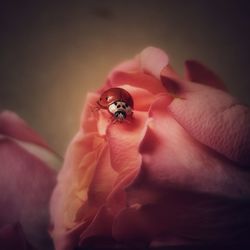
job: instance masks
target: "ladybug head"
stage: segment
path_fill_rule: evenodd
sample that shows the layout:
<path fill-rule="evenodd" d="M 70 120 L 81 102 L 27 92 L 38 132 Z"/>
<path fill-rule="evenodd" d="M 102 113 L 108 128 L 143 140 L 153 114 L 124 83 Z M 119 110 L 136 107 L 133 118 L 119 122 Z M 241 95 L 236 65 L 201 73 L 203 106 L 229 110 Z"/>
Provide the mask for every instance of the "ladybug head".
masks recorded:
<path fill-rule="evenodd" d="M 126 119 L 127 116 L 132 114 L 132 110 L 130 106 L 126 103 L 123 101 L 116 101 L 109 105 L 108 109 L 111 114 L 113 114 L 115 119 L 118 120 L 122 120 Z"/>

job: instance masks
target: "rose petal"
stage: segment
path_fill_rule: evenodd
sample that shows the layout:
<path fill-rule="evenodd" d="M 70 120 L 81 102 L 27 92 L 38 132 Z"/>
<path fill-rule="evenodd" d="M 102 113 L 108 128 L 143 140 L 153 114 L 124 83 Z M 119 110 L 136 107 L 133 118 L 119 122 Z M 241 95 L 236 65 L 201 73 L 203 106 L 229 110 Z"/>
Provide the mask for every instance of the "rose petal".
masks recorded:
<path fill-rule="evenodd" d="M 105 202 L 99 204 L 103 204 L 103 206 L 99 208 L 97 213 L 95 217 L 92 221 L 90 225 L 82 232 L 81 236 L 81 241 L 80 245 L 84 245 L 90 240 L 88 239 L 92 237 L 111 238 L 112 234 L 113 221 L 116 216 L 126 205 L 126 197 L 125 188 L 129 185 L 136 175 L 138 169 L 133 169 L 128 172 L 124 173 L 120 173 L 115 183 Z"/>
<path fill-rule="evenodd" d="M 249 186 L 250 175 L 236 167 L 231 163 L 193 139 L 176 122 L 166 110 L 169 101 L 162 98 L 153 104 L 150 113 L 152 119 L 148 124 L 148 129 L 142 142 L 140 148 L 142 159 L 141 169 L 137 177 L 127 189 L 129 203 L 132 208 L 123 210 L 116 219 L 114 226 L 114 235 L 119 240 L 153 239 L 159 237 L 163 237 L 166 243 L 173 242 L 172 235 L 179 245 L 183 241 L 183 237 L 193 243 L 199 241 L 205 243 L 217 242 L 221 243 L 228 242 L 234 243 L 243 242 L 249 244 L 248 236 L 250 228 L 249 206 L 250 184 Z M 148 146 L 149 141 L 157 142 L 153 148 Z M 134 205 L 140 209 L 133 209 Z"/>
<path fill-rule="evenodd" d="M 145 138 L 141 141 L 140 151 L 142 155 L 142 159 L 141 172 L 128 190 L 133 201 L 137 200 L 138 203 L 145 202 L 145 197 L 142 195 L 138 196 L 138 191 L 141 195 L 141 190 L 147 190 L 147 187 L 158 187 L 166 189 L 172 187 L 184 190 L 191 190 L 199 192 L 220 195 L 227 197 L 245 199 L 249 199 L 250 195 L 250 184 L 249 186 L 250 175 L 241 169 L 237 168 L 233 164 L 203 145 L 193 139 L 171 116 L 166 110 L 166 105 L 169 101 L 164 98 L 161 98 L 153 104 L 151 112 L 152 120 L 148 125 L 151 133 L 145 133 Z M 146 145 L 151 139 L 159 143 L 154 147 L 147 147 Z"/>
<path fill-rule="evenodd" d="M 108 87 L 118 87 L 121 85 L 130 85 L 136 87 L 142 88 L 149 91 L 150 93 L 155 94 L 159 93 L 164 92 L 166 91 L 164 87 L 160 81 L 151 75 L 142 73 L 143 72 L 136 72 L 130 73 L 128 72 L 116 71 L 108 81 Z"/>
<path fill-rule="evenodd" d="M 226 91 L 227 89 L 225 85 L 221 79 L 211 70 L 199 62 L 198 62 L 194 60 L 187 60 L 185 63 L 185 78 L 190 81 L 203 84 L 216 88 Z"/>
<path fill-rule="evenodd" d="M 152 47 L 146 47 L 140 54 L 134 58 L 130 60 L 128 60 L 122 63 L 117 66 L 109 73 L 108 77 L 109 79 L 113 79 L 114 75 L 118 72 L 134 73 L 134 72 L 150 74 L 150 75 L 155 77 L 156 79 L 160 79 L 160 73 L 163 68 L 167 65 L 168 65 L 169 61 L 168 55 L 162 50 L 158 48 Z"/>
<path fill-rule="evenodd" d="M 0 141 L 0 160 L 1 164 L 0 173 L 0 188 L 2 191 L 0 197 L 0 224 L 14 223 L 18 220 L 23 225 L 24 231 L 28 238 L 35 245 L 42 245 L 50 240 L 47 233 L 48 223 L 48 204 L 51 193 L 56 181 L 56 172 L 54 171 L 42 161 L 37 158 L 25 150 L 12 140 L 7 138 L 2 138 Z"/>
<path fill-rule="evenodd" d="M 137 168 L 139 166 L 141 158 L 137 151 L 138 149 L 139 143 L 144 133 L 143 129 L 147 116 L 147 112 L 139 112 L 135 111 L 131 122 L 118 123 L 110 124 L 110 125 L 107 131 L 107 139 L 110 149 L 110 154 L 112 167 L 118 172 L 124 171 L 125 172 L 131 169 Z"/>
<path fill-rule="evenodd" d="M 96 166 L 96 168 L 89 187 L 88 196 L 88 201 L 90 205 L 91 206 L 95 206 L 99 207 L 101 203 L 102 204 L 105 203 L 107 197 L 114 185 L 117 178 L 117 174 L 113 169 L 110 163 L 110 153 L 108 147 L 106 147 L 98 158 L 98 163 Z"/>
<path fill-rule="evenodd" d="M 229 159 L 239 163 L 244 166 L 249 166 L 250 162 L 250 109 L 244 105 L 240 105 L 239 102 L 229 95 L 222 91 L 203 86 L 199 86 L 194 90 L 186 93 L 184 98 L 176 98 L 168 108 L 178 123 L 182 125 L 188 133 L 201 142 L 206 145 L 209 146 Z"/>
<path fill-rule="evenodd" d="M 180 97 L 175 99 L 168 108 L 178 123 L 182 125 L 190 135 L 199 141 L 225 156 L 229 159 L 238 163 L 244 166 L 249 166 L 250 162 L 250 109 L 243 105 L 239 104 L 239 101 L 223 91 L 212 87 L 181 80 L 163 73 L 162 77 L 164 85 L 174 86 L 176 96 Z"/>
<path fill-rule="evenodd" d="M 99 163 L 98 159 L 101 155 L 105 147 L 104 138 L 95 133 L 90 133 L 85 136 L 81 130 L 75 137 L 68 148 L 66 155 L 64 164 L 62 169 L 58 176 L 58 184 L 52 196 L 51 207 L 51 212 L 55 229 L 59 231 L 63 228 L 72 228 L 78 220 L 80 209 L 89 209 L 87 199 L 89 187 L 95 172 L 96 167 Z M 95 209 L 92 207 L 93 213 Z M 62 207 L 65 209 L 58 209 Z"/>
<path fill-rule="evenodd" d="M 135 72 L 140 71 L 141 66 L 140 65 L 140 61 L 138 56 L 134 58 L 123 62 L 118 65 L 112 69 L 112 71 L 108 74 L 108 78 L 112 78 L 112 76 L 114 73 L 118 71 L 123 72 Z"/>
<path fill-rule="evenodd" d="M 42 161 L 52 169 L 58 170 L 61 166 L 62 160 L 60 156 L 48 147 L 48 146 L 43 139 L 26 124 L 24 120 L 23 120 L 14 113 L 9 111 L 5 111 L 0 114 L 0 140 L 5 139 L 11 140 L 22 148 L 26 151 L 38 158 Z"/>
<path fill-rule="evenodd" d="M 94 93 L 88 93 L 83 110 L 82 114 L 81 115 L 81 119 L 80 123 L 82 132 L 86 133 L 92 133 L 97 132 L 101 135 L 105 135 L 107 127 L 109 123 L 109 119 L 108 112 L 105 110 L 100 110 L 100 108 L 97 102 L 100 96 L 98 94 Z"/>
<path fill-rule="evenodd" d="M 153 47 L 146 47 L 140 54 L 140 59 L 141 67 L 145 73 L 148 73 L 155 77 L 156 79 L 160 79 L 160 74 L 163 68 L 167 66 L 169 63 L 169 59 L 166 53 L 160 49 Z"/>
<path fill-rule="evenodd" d="M 29 142 L 48 148 L 48 146 L 46 142 L 39 136 L 18 116 L 14 113 L 10 111 L 5 111 L 1 113 L 0 114 L 0 134 L 7 136 L 12 137 L 16 139 L 24 141 Z"/>
<path fill-rule="evenodd" d="M 105 206 L 104 206 L 100 208 L 100 209 L 97 213 L 94 219 L 93 219 L 91 223 L 86 230 L 82 232 L 80 236 L 80 240 L 79 245 L 84 245 L 87 239 L 94 236 L 109 237 L 111 236 L 112 225 L 113 215 L 109 212 Z"/>

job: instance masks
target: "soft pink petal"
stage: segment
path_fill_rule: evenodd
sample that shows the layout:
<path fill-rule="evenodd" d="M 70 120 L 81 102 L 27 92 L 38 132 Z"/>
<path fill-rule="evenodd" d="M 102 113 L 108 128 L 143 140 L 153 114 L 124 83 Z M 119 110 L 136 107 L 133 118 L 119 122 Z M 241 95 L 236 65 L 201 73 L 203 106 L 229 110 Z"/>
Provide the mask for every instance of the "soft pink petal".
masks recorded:
<path fill-rule="evenodd" d="M 144 195 L 138 195 L 142 190 L 155 185 L 161 188 L 167 188 L 172 187 L 187 190 L 220 195 L 227 197 L 245 199 L 249 199 L 250 195 L 250 175 L 236 166 L 232 163 L 192 138 L 172 117 L 170 113 L 167 112 L 166 105 L 169 101 L 162 97 L 153 105 L 151 111 L 152 121 L 148 125 L 150 132 L 146 132 L 145 136 L 141 144 L 140 151 L 142 155 L 142 160 L 141 171 L 137 178 L 129 189 L 131 199 L 135 202 L 146 203 Z M 159 142 L 153 147 L 148 147 L 147 144 L 151 140 Z M 155 197 L 146 193 L 146 198 Z"/>
<path fill-rule="evenodd" d="M 212 148 L 219 153 L 225 156 L 229 159 L 245 166 L 249 166 L 250 162 L 250 111 L 249 107 L 243 105 L 237 100 L 230 95 L 223 91 L 210 86 L 196 84 L 176 78 L 164 73 L 162 76 L 163 83 L 166 87 L 171 86 L 175 89 L 175 95 L 177 96 L 168 108 L 178 123 L 182 125 L 189 134 L 202 143 Z"/>
<path fill-rule="evenodd" d="M 185 76 L 187 80 L 194 82 L 203 84 L 220 89 L 226 91 L 227 89 L 225 85 L 221 79 L 211 70 L 199 62 L 194 60 L 187 60 L 185 63 Z"/>
<path fill-rule="evenodd" d="M 114 236 L 120 240 L 135 240 L 141 237 L 150 240 L 161 236 L 167 241 L 173 242 L 173 235 L 178 244 L 188 238 L 192 244 L 198 241 L 205 243 L 214 242 L 220 243 L 229 242 L 237 243 L 237 239 L 249 243 L 248 236 L 250 229 L 249 207 L 250 189 L 250 174 L 243 170 L 192 138 L 175 120 L 167 110 L 168 100 L 162 98 L 154 103 L 150 111 L 151 120 L 148 124 L 148 129 L 139 149 L 142 155 L 142 163 L 140 171 L 137 177 L 127 189 L 128 203 L 133 209 L 124 210 L 116 219 L 114 226 Z M 150 141 L 155 142 L 153 147 L 148 145 Z"/>
<path fill-rule="evenodd" d="M 28 238 L 35 245 L 42 245 L 49 240 L 47 230 L 49 221 L 48 214 L 48 205 L 51 193 L 56 181 L 56 172 L 54 171 L 42 161 L 26 151 L 12 140 L 7 138 L 2 138 L 0 141 L 0 188 L 1 192 L 0 199 L 0 226 L 9 223 L 14 223 L 18 221 L 22 224 L 24 231 Z"/>
<path fill-rule="evenodd" d="M 144 73 L 149 74 L 157 79 L 160 79 L 160 73 L 163 68 L 168 65 L 169 61 L 168 55 L 162 50 L 158 48 L 154 47 L 148 47 L 141 51 L 141 53 L 132 59 L 124 62 L 115 67 L 114 68 L 109 74 L 108 77 L 112 79 L 114 74 L 118 72 L 135 73 Z"/>
<path fill-rule="evenodd" d="M 168 56 L 165 52 L 158 48 L 152 47 L 147 47 L 139 54 L 141 68 L 142 68 L 144 72 L 150 74 L 156 78 L 156 79 L 160 79 L 160 75 L 163 68 L 167 66 L 169 64 L 169 60 Z"/>
<path fill-rule="evenodd" d="M 14 113 L 10 111 L 5 111 L 1 113 L 0 114 L 0 134 L 14 138 L 20 140 L 33 143 L 48 148 L 48 146 L 46 142 L 35 132 L 18 116 Z"/>

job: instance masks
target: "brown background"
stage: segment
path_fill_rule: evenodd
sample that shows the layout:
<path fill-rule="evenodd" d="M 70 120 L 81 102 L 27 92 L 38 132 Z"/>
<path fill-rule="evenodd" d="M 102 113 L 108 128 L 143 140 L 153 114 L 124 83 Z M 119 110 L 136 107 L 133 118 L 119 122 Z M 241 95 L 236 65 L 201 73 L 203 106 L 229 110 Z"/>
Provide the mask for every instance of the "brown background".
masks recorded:
<path fill-rule="evenodd" d="M 170 56 L 172 64 L 181 72 L 184 59 L 194 58 L 202 61 L 218 72 L 225 81 L 232 93 L 246 103 L 250 104 L 249 93 L 250 52 L 249 48 L 250 40 L 249 36 L 250 28 L 250 9 L 247 1 L 157 0 L 112 0 L 83 0 L 81 1 L 32 1 L 0 2 L 0 108 L 13 110 L 19 114 L 49 142 L 51 146 L 61 153 L 65 151 L 67 145 L 78 128 L 79 118 L 84 100 L 87 91 L 93 90 L 102 84 L 109 70 L 116 64 L 125 59 L 133 56 L 149 45 L 157 46 L 165 50 Z"/>

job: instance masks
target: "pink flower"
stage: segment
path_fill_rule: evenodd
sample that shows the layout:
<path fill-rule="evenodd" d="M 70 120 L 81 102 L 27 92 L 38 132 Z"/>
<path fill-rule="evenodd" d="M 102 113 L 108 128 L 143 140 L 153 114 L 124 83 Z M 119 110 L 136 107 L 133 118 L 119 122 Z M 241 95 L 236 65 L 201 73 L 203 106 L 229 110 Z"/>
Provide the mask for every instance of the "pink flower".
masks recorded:
<path fill-rule="evenodd" d="M 50 241 L 48 231 L 49 222 L 48 205 L 51 193 L 55 185 L 57 170 L 61 164 L 61 160 L 33 130 L 28 127 L 28 125 L 15 114 L 8 111 L 0 113 L 0 188 L 1 192 L 0 197 L 0 245 L 4 243 L 4 246 L 12 245 L 15 240 L 22 242 L 17 249 L 26 249 L 26 241 L 23 236 L 25 234 L 29 242 L 40 249 L 44 247 L 46 250 Z M 23 229 L 23 233 L 19 226 L 10 226 L 15 224 L 19 222 Z M 7 238 L 5 233 L 7 231 Z M 8 249 L 12 249 L 10 246 Z"/>
<path fill-rule="evenodd" d="M 69 249 L 86 244 L 91 241 L 96 243 L 102 238 L 110 238 L 117 242 L 139 242 L 153 245 L 164 244 L 180 244 L 249 242 L 248 236 L 250 231 L 250 176 L 249 172 L 250 160 L 250 110 L 228 94 L 221 80 L 211 71 L 197 61 L 187 61 L 185 65 L 186 72 L 183 79 L 176 74 L 169 64 L 168 56 L 162 51 L 156 48 L 148 47 L 135 58 L 120 65 L 111 72 L 103 88 L 96 92 L 88 94 L 81 120 L 80 128 L 67 150 L 64 165 L 58 177 L 58 183 L 53 194 L 51 204 L 51 214 L 54 227 L 52 236 L 57 250 Z M 120 87 L 128 91 L 134 99 L 134 110 L 132 122 L 113 123 L 107 110 L 91 111 L 103 91 L 112 87 Z"/>

